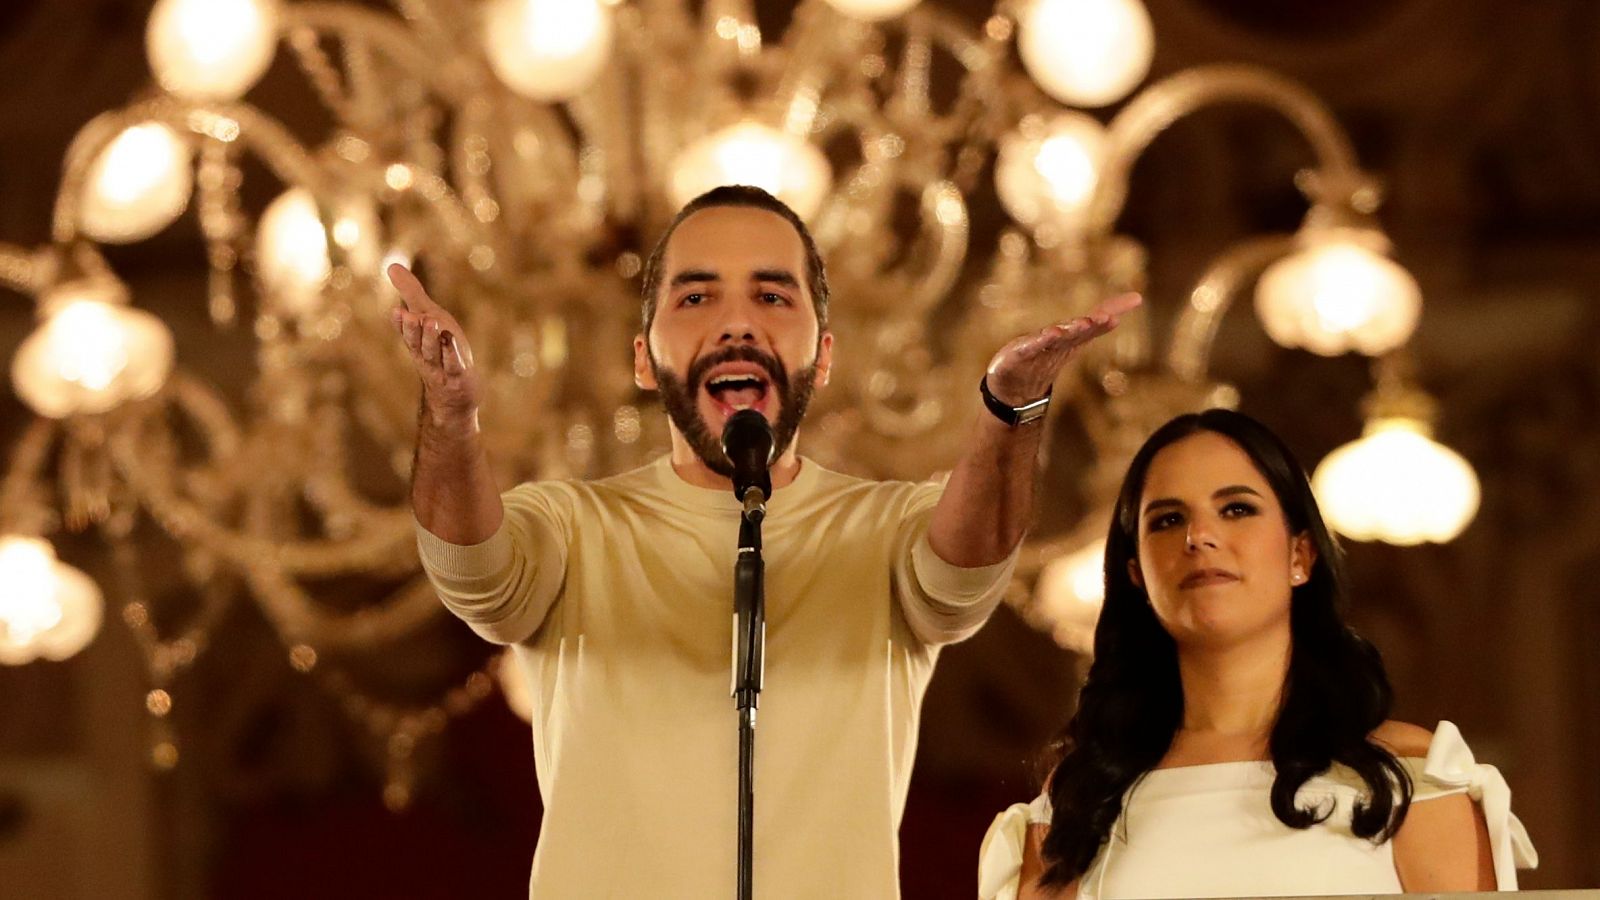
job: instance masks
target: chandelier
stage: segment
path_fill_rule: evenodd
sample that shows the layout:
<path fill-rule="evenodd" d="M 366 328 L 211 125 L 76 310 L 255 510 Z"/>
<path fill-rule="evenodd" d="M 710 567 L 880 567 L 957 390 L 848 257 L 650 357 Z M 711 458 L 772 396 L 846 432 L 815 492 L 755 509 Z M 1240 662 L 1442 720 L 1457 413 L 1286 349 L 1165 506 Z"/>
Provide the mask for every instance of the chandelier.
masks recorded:
<path fill-rule="evenodd" d="M 805 430 L 807 455 L 870 477 L 922 478 L 949 466 L 977 409 L 975 384 L 990 353 L 1015 334 L 1084 312 L 1105 293 L 1143 286 L 1145 249 L 1115 230 L 1135 158 L 1174 121 L 1209 104 L 1249 102 L 1279 113 L 1306 137 L 1315 161 L 1297 180 L 1311 208 L 1298 234 L 1249 236 L 1215 258 L 1162 334 L 1144 311 L 1076 361 L 1057 388 L 1059 419 L 1075 419 L 1091 447 L 1066 473 L 1082 490 L 1084 513 L 1029 540 L 1011 599 L 1029 620 L 1081 651 L 1098 609 L 1099 544 L 1118 477 L 1143 436 L 1176 412 L 1238 401 L 1237 391 L 1206 374 L 1221 315 L 1253 283 L 1260 324 L 1280 344 L 1330 356 L 1353 351 L 1383 360 L 1366 438 L 1333 454 L 1316 481 L 1335 527 L 1359 539 L 1450 540 L 1473 516 L 1477 486 L 1469 466 L 1428 438 L 1433 408 L 1406 373 L 1404 347 L 1420 316 L 1420 293 L 1373 219 L 1381 196 L 1326 107 L 1300 85 L 1250 66 L 1214 66 L 1179 72 L 1125 99 L 1149 72 L 1154 30 L 1139 0 L 1001 0 L 979 25 L 918 0 L 804 0 L 764 31 L 750 0 L 393 0 L 391 10 L 344 0 L 159 0 L 145 35 L 155 88 L 85 124 L 68 149 L 47 247 L 0 246 L 0 284 L 36 298 L 38 325 L 11 362 L 12 387 L 39 416 L 7 451 L 0 520 L 0 663 L 69 657 L 94 636 L 105 603 L 93 581 L 56 558 L 50 537 L 91 529 L 111 552 L 123 620 L 146 650 L 156 765 L 175 764 L 171 686 L 199 658 L 224 610 L 241 597 L 259 606 L 298 671 L 316 674 L 384 749 L 391 806 L 407 802 L 414 746 L 493 691 L 498 657 L 423 705 L 378 697 L 328 660 L 383 652 L 444 614 L 418 567 L 406 493 L 418 396 L 415 376 L 386 319 L 395 297 L 379 274 L 390 260 L 411 263 L 467 330 L 484 378 L 484 436 L 499 482 L 608 474 L 641 464 L 667 447 L 665 423 L 633 385 L 627 350 L 638 325 L 637 278 L 650 242 L 682 202 L 719 183 L 758 184 L 806 217 L 829 263 L 841 362 Z M 173 226 L 192 207 L 207 267 L 209 319 L 250 343 L 246 391 L 231 394 L 185 365 L 208 349 L 185 345 L 120 282 L 98 247 L 140 241 Z M 332 125 L 298 129 L 245 99 L 276 60 L 302 77 Z M 144 591 L 138 545 L 155 534 L 171 542 L 194 601 L 179 616 Z M 1009 220 L 992 247 L 973 244 L 968 211 L 992 189 Z M 258 209 L 244 198 L 247 176 L 277 194 Z M 338 603 L 336 586 L 355 583 L 371 602 Z"/>

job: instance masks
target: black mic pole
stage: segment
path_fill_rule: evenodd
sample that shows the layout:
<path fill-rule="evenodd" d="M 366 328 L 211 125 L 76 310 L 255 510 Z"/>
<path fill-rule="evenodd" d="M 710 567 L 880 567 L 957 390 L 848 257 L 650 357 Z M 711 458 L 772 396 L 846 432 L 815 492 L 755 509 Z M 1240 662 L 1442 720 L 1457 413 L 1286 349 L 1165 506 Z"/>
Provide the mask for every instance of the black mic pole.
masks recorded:
<path fill-rule="evenodd" d="M 738 712 L 739 758 L 737 890 L 738 900 L 753 900 L 754 732 L 759 693 L 763 687 L 765 626 L 764 613 L 764 564 L 761 554 L 761 527 L 771 486 L 769 470 L 774 440 L 770 426 L 763 415 L 753 410 L 742 410 L 730 417 L 723 431 L 723 450 L 734 465 L 734 492 L 742 505 L 737 556 L 734 572 L 733 666 L 731 691 Z"/>

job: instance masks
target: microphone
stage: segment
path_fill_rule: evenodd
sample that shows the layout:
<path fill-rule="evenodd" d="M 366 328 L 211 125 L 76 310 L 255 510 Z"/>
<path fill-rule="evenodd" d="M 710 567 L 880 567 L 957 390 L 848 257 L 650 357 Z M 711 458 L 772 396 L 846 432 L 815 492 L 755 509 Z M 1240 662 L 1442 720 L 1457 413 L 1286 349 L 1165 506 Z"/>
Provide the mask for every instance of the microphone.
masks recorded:
<path fill-rule="evenodd" d="M 765 503 L 772 490 L 769 469 L 775 448 L 775 440 L 771 426 L 761 413 L 753 409 L 745 409 L 734 413 L 726 422 L 722 436 L 722 448 L 733 467 L 732 481 L 735 495 L 743 505 L 745 517 L 757 523 L 764 517 Z"/>

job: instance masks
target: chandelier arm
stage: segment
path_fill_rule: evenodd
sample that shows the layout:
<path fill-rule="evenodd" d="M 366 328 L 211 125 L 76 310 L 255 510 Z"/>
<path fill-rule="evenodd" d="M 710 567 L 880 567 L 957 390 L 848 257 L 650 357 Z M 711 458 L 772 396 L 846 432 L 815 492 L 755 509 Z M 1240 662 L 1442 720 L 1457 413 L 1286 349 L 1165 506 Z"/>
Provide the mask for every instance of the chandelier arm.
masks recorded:
<path fill-rule="evenodd" d="M 452 129 L 450 143 L 451 171 L 461 186 L 459 194 L 479 221 L 486 224 L 498 217 L 498 205 L 491 182 L 494 161 L 486 134 L 493 115 L 493 105 L 488 97 L 479 97 L 468 102 L 461 109 Z"/>
<path fill-rule="evenodd" d="M 202 430 L 211 458 L 226 459 L 238 454 L 242 441 L 241 433 L 224 399 L 204 382 L 182 370 L 175 369 L 169 380 L 169 388 L 176 403 Z"/>
<path fill-rule="evenodd" d="M 229 583 L 211 573 L 196 587 L 201 603 L 176 636 L 164 639 L 150 615 L 152 605 L 147 584 L 148 564 L 124 529 L 102 522 L 101 531 L 111 550 L 111 558 L 116 576 L 115 590 L 122 598 L 120 618 L 133 634 L 156 686 L 165 687 L 179 673 L 193 664 L 210 647 L 210 636 L 238 596 L 238 582 Z M 188 561 L 192 566 L 194 554 L 191 550 Z"/>
<path fill-rule="evenodd" d="M 1193 287 L 1174 327 L 1168 353 L 1168 367 L 1182 380 L 1197 383 L 1205 379 L 1214 340 L 1222 318 L 1239 290 L 1252 280 L 1268 265 L 1291 252 L 1295 246 L 1295 235 L 1280 234 L 1256 237 L 1237 243 L 1212 263 Z"/>
<path fill-rule="evenodd" d="M 285 29 L 284 37 L 307 80 L 322 102 L 337 120 L 348 122 L 361 120 L 355 108 L 347 85 L 321 45 L 318 33 L 307 25 L 294 25 Z M 347 38 L 344 45 L 349 46 L 351 42 Z"/>
<path fill-rule="evenodd" d="M 438 0 L 391 0 L 391 4 L 402 17 L 417 32 L 417 41 L 424 46 L 443 46 L 457 44 L 461 39 L 461 30 L 448 27 L 443 23 L 460 20 L 459 10 L 440 10 Z"/>
<path fill-rule="evenodd" d="M 900 18 L 909 34 L 917 35 L 932 48 L 943 48 L 966 72 L 958 82 L 959 92 L 949 111 L 941 115 L 929 107 L 923 108 L 915 120 L 917 127 L 912 133 L 931 133 L 939 135 L 941 140 L 953 140 L 964 136 L 971 124 L 992 114 L 1004 115 L 1013 105 L 1013 98 L 1005 96 L 1003 76 L 1010 40 L 997 40 L 987 34 L 981 39 L 972 36 L 969 25 L 949 10 L 921 2 Z M 1042 96 L 1024 80 L 1035 96 Z M 930 58 L 919 61 L 924 65 L 932 64 Z"/>
<path fill-rule="evenodd" d="M 312 577 L 345 574 L 368 566 L 385 565 L 409 552 L 414 530 L 409 506 L 385 510 L 368 517 L 363 535 L 345 539 L 275 541 L 247 534 L 219 522 L 207 509 L 180 496 L 176 489 L 144 464 L 145 456 L 131 429 L 121 429 L 109 436 L 108 449 L 118 475 L 157 522 L 176 539 L 196 542 L 208 551 L 242 568 L 268 560 L 288 573 Z"/>
<path fill-rule="evenodd" d="M 22 294 L 39 294 L 51 281 L 51 266 L 48 254 L 0 241 L 0 285 Z"/>
<path fill-rule="evenodd" d="M 667 4 L 668 8 L 646 7 L 639 16 L 623 18 L 626 27 L 619 29 L 619 59 L 626 59 L 634 68 L 638 85 L 638 106 L 635 126 L 643 177 L 647 182 L 658 186 L 667 196 L 649 200 L 670 203 L 672 163 L 675 155 L 682 147 L 686 115 L 678 114 L 683 88 L 669 72 L 656 74 L 648 63 L 652 57 L 671 50 L 687 29 L 686 13 L 676 4 Z M 700 115 L 705 110 L 691 110 L 687 114 Z M 647 29 L 643 24 L 648 19 L 654 26 Z M 650 248 L 644 247 L 641 252 L 648 254 Z"/>
<path fill-rule="evenodd" d="M 925 271 L 911 282 L 906 300 L 909 309 L 931 312 L 944 297 L 959 276 L 969 248 L 970 226 L 967 208 L 960 190 L 948 180 L 931 184 L 921 193 L 922 220 L 934 226 L 922 228 L 923 243 L 927 246 L 930 259 Z"/>
<path fill-rule="evenodd" d="M 1109 235 L 1125 203 L 1132 164 L 1151 142 L 1178 120 L 1205 107 L 1221 103 L 1246 102 L 1265 106 L 1283 115 L 1309 141 L 1319 168 L 1327 182 L 1353 188 L 1366 182 L 1348 138 L 1324 103 L 1299 83 L 1257 67 L 1245 65 L 1217 65 L 1192 69 L 1169 77 L 1145 89 L 1115 116 L 1107 129 L 1106 154 L 1087 215 L 1086 233 L 1093 239 Z"/>
<path fill-rule="evenodd" d="M 835 15 L 825 3 L 803 3 L 796 9 L 784 42 L 787 52 L 785 64 L 777 68 L 777 81 L 771 93 L 770 103 L 784 132 L 803 137 L 812 131 L 826 84 L 834 74 L 837 60 L 854 58 L 866 35 L 865 29 L 849 27 L 852 23 L 842 15 Z"/>
<path fill-rule="evenodd" d="M 628 125 L 632 86 L 621 67 L 613 65 L 604 69 L 594 89 L 585 92 L 568 103 L 568 110 L 584 134 L 583 150 L 579 160 L 582 177 L 593 175 L 606 187 L 602 195 L 594 200 L 601 218 L 613 218 L 619 221 L 634 221 L 641 209 L 643 189 L 636 175 L 639 165 Z"/>
<path fill-rule="evenodd" d="M 346 91 L 355 112 L 365 124 L 370 125 L 382 119 L 384 112 L 384 101 L 388 94 L 386 81 L 372 47 L 365 39 L 344 41 L 340 47 L 346 79 Z"/>
<path fill-rule="evenodd" d="M 405 454 L 408 460 L 414 436 L 418 405 L 417 385 L 413 371 L 392 364 L 392 357 L 361 351 L 368 341 L 387 338 L 376 328 L 361 330 L 362 342 L 351 341 L 340 346 L 338 365 L 354 383 L 348 395 L 354 413 L 380 446 Z M 405 474 L 405 470 L 394 466 L 397 474 Z"/>
<path fill-rule="evenodd" d="M 0 533 L 21 532 L 25 534 L 44 531 L 49 515 L 44 505 L 31 502 L 41 472 L 48 458 L 58 432 L 58 421 L 42 416 L 36 416 L 14 446 L 7 464 L 4 480 L 0 482 Z"/>
<path fill-rule="evenodd" d="M 235 272 L 238 267 L 240 255 L 237 243 L 241 233 L 243 217 L 237 191 L 243 177 L 234 158 L 237 146 L 207 136 L 202 141 L 194 201 L 203 238 L 206 244 L 208 275 L 208 310 L 215 325 L 230 326 L 236 319 L 238 308 L 235 296 Z"/>
<path fill-rule="evenodd" d="M 437 63 L 441 48 L 430 48 L 421 37 L 430 29 L 445 36 L 443 29 L 435 29 L 424 23 L 440 21 L 431 11 L 432 4 L 402 4 L 414 7 L 424 17 L 414 20 L 422 34 L 407 27 L 405 21 L 384 13 L 345 2 L 314 1 L 285 4 L 282 26 L 287 33 L 296 28 L 309 29 L 318 34 L 333 34 L 345 42 L 363 43 L 379 51 L 402 69 L 407 76 L 454 105 L 464 105 L 474 98 L 499 89 L 498 83 L 480 62 L 480 55 L 462 52 L 458 58 L 464 61 L 442 66 Z M 460 41 L 452 37 L 453 46 Z"/>
<path fill-rule="evenodd" d="M 375 646 L 393 643 L 414 634 L 445 616 L 446 612 L 430 582 L 419 574 L 396 590 L 384 604 L 364 607 L 348 613 L 335 613 L 323 608 L 281 567 L 259 557 L 244 561 L 242 570 L 278 634 L 288 643 L 305 643 L 327 649 L 370 651 Z M 406 535 L 415 540 L 409 524 Z"/>
<path fill-rule="evenodd" d="M 343 530 L 341 523 L 358 522 L 388 512 L 385 508 L 362 497 L 351 483 L 348 472 L 349 458 L 345 438 L 344 417 L 332 402 L 322 404 L 312 413 L 310 440 L 313 459 L 306 474 L 303 493 L 307 501 L 322 518 L 324 528 L 332 534 Z"/>

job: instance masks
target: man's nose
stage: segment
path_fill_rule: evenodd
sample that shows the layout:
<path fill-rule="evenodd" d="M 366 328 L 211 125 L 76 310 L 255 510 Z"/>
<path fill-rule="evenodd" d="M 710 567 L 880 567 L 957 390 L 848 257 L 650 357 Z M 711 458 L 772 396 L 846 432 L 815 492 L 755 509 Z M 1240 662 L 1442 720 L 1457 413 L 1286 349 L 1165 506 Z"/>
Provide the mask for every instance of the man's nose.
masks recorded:
<path fill-rule="evenodd" d="M 756 342 L 755 329 L 749 317 L 742 308 L 729 310 L 722 324 L 720 336 L 718 340 L 718 344 L 747 344 Z"/>

